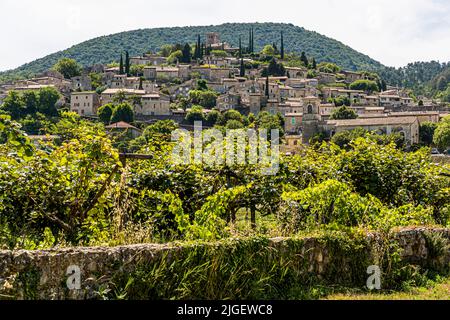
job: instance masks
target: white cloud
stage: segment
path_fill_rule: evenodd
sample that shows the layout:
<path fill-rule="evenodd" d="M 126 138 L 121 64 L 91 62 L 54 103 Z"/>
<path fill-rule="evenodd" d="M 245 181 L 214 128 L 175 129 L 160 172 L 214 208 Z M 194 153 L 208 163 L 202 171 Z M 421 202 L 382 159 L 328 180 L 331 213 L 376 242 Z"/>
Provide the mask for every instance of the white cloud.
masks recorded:
<path fill-rule="evenodd" d="M 229 22 L 288 22 L 323 34 L 336 39 L 362 52 L 387 65 L 400 66 L 416 60 L 431 60 L 450 61 L 450 0 L 317 0 L 313 1 L 297 0 L 286 0 L 279 2 L 268 0 L 251 1 L 235 0 L 189 0 L 159 0 L 155 1 L 137 0 L 118 1 L 114 0 L 62 0 L 58 1 L 46 0 L 35 1 L 29 0 L 1 0 L 0 5 L 0 27 L 3 31 L 3 46 L 7 48 L 0 51 L 0 70 L 16 67 L 22 64 L 94 37 L 138 28 L 195 25 L 208 25 Z"/>

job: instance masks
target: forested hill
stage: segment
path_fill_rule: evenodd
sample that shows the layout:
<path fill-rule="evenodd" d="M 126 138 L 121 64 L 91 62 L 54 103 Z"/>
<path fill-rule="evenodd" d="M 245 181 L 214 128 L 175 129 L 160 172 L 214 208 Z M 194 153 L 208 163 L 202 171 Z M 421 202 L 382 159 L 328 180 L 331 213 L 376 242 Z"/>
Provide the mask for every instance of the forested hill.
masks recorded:
<path fill-rule="evenodd" d="M 248 41 L 249 28 L 254 28 L 255 50 L 261 50 L 265 44 L 280 43 L 280 32 L 284 31 L 285 46 L 287 51 L 299 53 L 303 51 L 310 57 L 315 57 L 317 62 L 333 62 L 347 70 L 378 70 L 382 65 L 369 57 L 337 41 L 319 34 L 291 24 L 271 23 L 256 23 L 252 24 L 234 23 L 215 26 L 182 27 L 147 29 L 124 32 L 96 38 L 74 46 L 66 50 L 55 53 L 26 64 L 14 70 L 0 73 L 0 78 L 4 79 L 18 76 L 23 77 L 42 72 L 50 68 L 62 57 L 69 57 L 75 59 L 82 65 L 87 66 L 98 63 L 108 63 L 117 59 L 121 51 L 128 50 L 131 55 L 138 55 L 151 50 L 156 51 L 164 44 L 187 43 L 195 43 L 198 33 L 204 38 L 207 32 L 220 32 L 221 39 L 237 47 L 240 35 L 244 46 Z"/>

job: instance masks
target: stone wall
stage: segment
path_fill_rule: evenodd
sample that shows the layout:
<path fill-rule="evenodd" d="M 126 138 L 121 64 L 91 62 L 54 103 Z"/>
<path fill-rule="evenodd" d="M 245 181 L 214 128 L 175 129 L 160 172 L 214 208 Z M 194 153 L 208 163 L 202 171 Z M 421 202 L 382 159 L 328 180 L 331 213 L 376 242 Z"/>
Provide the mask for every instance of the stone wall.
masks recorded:
<path fill-rule="evenodd" d="M 217 254 L 217 248 L 232 247 L 237 239 L 210 243 L 168 244 L 164 245 L 148 244 L 117 247 L 73 248 L 36 251 L 19 250 L 15 251 L 0 251 L 0 299 L 86 299 L 97 298 L 96 293 L 103 283 L 107 282 L 116 274 L 128 275 L 136 270 L 137 266 L 157 264 L 163 259 L 174 261 L 185 259 L 187 252 L 194 251 L 210 252 L 206 260 Z M 288 238 L 265 239 L 258 247 L 250 245 L 239 247 L 249 251 L 268 249 L 267 264 L 272 262 L 282 264 L 288 261 L 297 261 L 293 264 L 289 264 L 289 268 L 296 268 L 295 273 L 305 272 L 306 279 L 312 277 L 332 283 L 347 283 L 354 282 L 358 285 L 364 286 L 363 280 L 368 276 L 363 274 L 368 266 L 378 263 L 376 255 L 383 239 L 378 234 L 369 234 L 362 247 L 353 252 L 341 248 L 336 250 L 336 245 L 319 238 L 292 239 Z M 450 240 L 450 229 L 404 229 L 395 234 L 390 240 L 399 246 L 403 261 L 424 267 L 437 263 L 441 266 L 449 266 L 450 254 L 448 248 L 435 249 L 436 245 L 430 242 L 430 235 L 439 235 L 438 239 Z M 77 290 L 69 290 L 67 283 L 69 266 L 77 266 L 80 270 L 81 288 Z M 249 239 L 244 241 L 257 241 Z"/>

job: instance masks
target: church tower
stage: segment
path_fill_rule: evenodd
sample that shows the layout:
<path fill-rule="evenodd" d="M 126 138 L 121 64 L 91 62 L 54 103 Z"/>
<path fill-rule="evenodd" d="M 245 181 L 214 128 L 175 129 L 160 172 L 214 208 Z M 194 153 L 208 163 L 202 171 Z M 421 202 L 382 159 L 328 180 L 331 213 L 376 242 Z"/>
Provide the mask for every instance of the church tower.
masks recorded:
<path fill-rule="evenodd" d="M 320 99 L 316 97 L 307 97 L 303 99 L 303 105 L 302 128 L 302 140 L 303 144 L 309 144 L 310 139 L 314 137 L 319 131 L 319 127 L 320 115 L 319 111 Z"/>

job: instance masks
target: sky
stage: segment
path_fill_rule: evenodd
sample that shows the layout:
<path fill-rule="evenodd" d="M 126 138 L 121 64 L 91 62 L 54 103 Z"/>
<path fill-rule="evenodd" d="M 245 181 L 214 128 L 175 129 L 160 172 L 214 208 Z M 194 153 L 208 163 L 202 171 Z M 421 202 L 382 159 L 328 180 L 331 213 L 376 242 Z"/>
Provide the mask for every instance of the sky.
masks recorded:
<path fill-rule="evenodd" d="M 3 36 L 0 53 L 0 71 L 14 68 L 36 59 L 98 36 L 142 28 L 200 25 L 210 25 L 228 22 L 286 22 L 317 32 L 340 41 L 388 66 L 400 67 L 410 62 L 437 60 L 444 62 L 450 61 L 450 0 L 286 0 L 280 1 L 264 0 L 121 0 L 0 0 L 0 28 Z"/>

